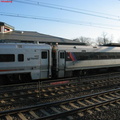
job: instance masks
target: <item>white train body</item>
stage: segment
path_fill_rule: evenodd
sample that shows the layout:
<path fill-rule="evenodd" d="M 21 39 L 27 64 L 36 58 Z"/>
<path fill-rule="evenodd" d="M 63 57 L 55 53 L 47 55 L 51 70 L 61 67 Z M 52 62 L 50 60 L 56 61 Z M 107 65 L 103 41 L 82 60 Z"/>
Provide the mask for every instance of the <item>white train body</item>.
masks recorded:
<path fill-rule="evenodd" d="M 21 44 L 11 43 L 7 43 L 5 44 L 0 44 L 0 75 L 10 75 L 14 74 L 19 75 L 17 74 L 21 75 L 30 74 L 31 79 L 43 79 L 51 77 L 51 46 L 44 44 L 38 44 L 40 45 L 34 44 Z"/>
<path fill-rule="evenodd" d="M 109 68 L 118 67 L 120 66 L 120 47 L 108 47 L 103 46 L 99 47 L 85 46 L 77 45 L 79 46 L 69 45 L 58 45 L 52 46 L 45 44 L 36 44 L 16 43 L 0 43 L 0 77 L 4 78 L 6 75 L 9 79 L 11 77 L 15 79 L 15 78 L 22 79 L 26 78 L 29 75 L 32 80 L 37 79 L 47 79 L 52 77 L 54 78 L 69 77 L 82 74 L 81 73 L 81 72 L 93 69 Z"/>
<path fill-rule="evenodd" d="M 54 71 L 57 71 L 57 76 L 60 77 L 68 77 L 73 76 L 74 72 L 75 74 L 78 73 L 78 74 L 82 71 L 93 69 L 103 68 L 107 68 L 116 67 L 120 66 L 120 47 L 109 47 L 101 46 L 99 47 L 85 46 L 63 45 L 59 45 L 55 47 L 54 46 L 54 51 L 56 51 L 56 67 L 53 69 L 57 69 Z"/>

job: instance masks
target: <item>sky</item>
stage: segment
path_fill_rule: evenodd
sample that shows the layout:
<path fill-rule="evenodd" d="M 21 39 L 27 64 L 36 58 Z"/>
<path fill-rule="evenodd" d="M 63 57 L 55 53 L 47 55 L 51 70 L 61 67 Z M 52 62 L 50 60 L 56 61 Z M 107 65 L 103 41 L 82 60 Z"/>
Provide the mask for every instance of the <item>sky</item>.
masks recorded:
<path fill-rule="evenodd" d="M 120 41 L 120 0 L 12 0 L 12 2 L 9 0 L 0 0 L 0 21 L 6 23 L 15 27 L 15 30 L 30 31 L 35 31 L 41 33 L 55 36 L 69 39 L 73 39 L 81 37 L 81 36 L 96 39 L 97 37 L 101 37 L 104 32 L 106 34 L 108 38 L 112 38 L 114 43 Z"/>

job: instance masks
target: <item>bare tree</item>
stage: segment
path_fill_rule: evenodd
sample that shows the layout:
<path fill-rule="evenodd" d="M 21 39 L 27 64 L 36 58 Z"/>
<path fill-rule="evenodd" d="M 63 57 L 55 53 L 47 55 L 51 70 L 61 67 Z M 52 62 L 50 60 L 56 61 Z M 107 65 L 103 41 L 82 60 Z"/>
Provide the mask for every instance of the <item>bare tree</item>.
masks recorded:
<path fill-rule="evenodd" d="M 111 43 L 113 39 L 113 36 L 111 34 L 111 38 L 109 38 L 107 37 L 107 33 L 103 32 L 101 37 L 98 37 L 96 41 L 97 46 L 98 45 L 102 45 Z"/>
<path fill-rule="evenodd" d="M 91 38 L 89 38 L 81 36 L 81 37 L 74 39 L 72 40 L 77 41 L 82 43 L 86 43 L 87 45 L 91 45 L 93 43 Z"/>
<path fill-rule="evenodd" d="M 96 41 L 96 45 L 103 45 L 104 44 L 103 39 L 102 37 L 98 37 Z"/>

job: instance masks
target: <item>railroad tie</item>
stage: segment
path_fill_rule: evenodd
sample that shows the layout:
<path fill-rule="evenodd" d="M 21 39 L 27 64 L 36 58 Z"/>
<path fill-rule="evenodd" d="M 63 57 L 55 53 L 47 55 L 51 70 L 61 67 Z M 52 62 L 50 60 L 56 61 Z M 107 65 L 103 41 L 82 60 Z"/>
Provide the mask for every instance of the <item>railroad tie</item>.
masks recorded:
<path fill-rule="evenodd" d="M 86 111 L 90 114 L 94 113 L 90 110 L 88 110 Z"/>
<path fill-rule="evenodd" d="M 67 90 L 64 91 L 67 93 L 69 93 L 69 91 Z"/>
<path fill-rule="evenodd" d="M 59 110 L 54 107 L 51 107 L 51 109 L 57 113 L 61 113 Z"/>
<path fill-rule="evenodd" d="M 82 90 L 86 90 L 86 88 L 85 87 L 81 87 Z"/>
<path fill-rule="evenodd" d="M 93 80 L 93 84 L 98 84 L 98 82 L 94 81 Z"/>
<path fill-rule="evenodd" d="M 69 111 L 71 110 L 64 105 L 60 105 L 60 107 L 68 111 Z"/>
<path fill-rule="evenodd" d="M 44 89 L 42 89 L 42 92 L 46 92 L 46 90 Z"/>
<path fill-rule="evenodd" d="M 28 120 L 22 113 L 18 113 L 18 116 L 23 120 Z"/>
<path fill-rule="evenodd" d="M 85 116 L 84 115 L 84 113 L 80 112 L 81 113 L 76 113 L 81 117 Z"/>
<path fill-rule="evenodd" d="M 115 103 L 120 104 L 120 102 L 116 101 L 118 102 Z"/>
<path fill-rule="evenodd" d="M 40 109 L 41 112 L 48 116 L 50 116 L 50 113 L 49 113 L 43 109 Z"/>
<path fill-rule="evenodd" d="M 90 98 L 94 101 L 99 103 L 102 102 L 94 98 Z"/>
<path fill-rule="evenodd" d="M 79 101 L 76 102 L 83 106 L 87 106 L 87 105 Z"/>
<path fill-rule="evenodd" d="M 32 91 L 28 90 L 27 92 L 28 94 L 32 94 Z"/>
<path fill-rule="evenodd" d="M 90 89 L 90 87 L 88 86 L 85 88 Z"/>
<path fill-rule="evenodd" d="M 85 100 L 85 102 L 87 102 L 89 104 L 94 104 L 94 103 L 88 100 Z"/>
<path fill-rule="evenodd" d="M 39 90 L 34 90 L 35 93 L 39 93 Z"/>
<path fill-rule="evenodd" d="M 48 88 L 49 91 L 54 91 L 50 88 Z"/>
<path fill-rule="evenodd" d="M 63 92 L 58 92 L 58 94 L 63 94 Z"/>
<path fill-rule="evenodd" d="M 98 98 L 102 100 L 106 101 L 108 100 L 99 96 Z"/>
<path fill-rule="evenodd" d="M 60 86 L 60 89 L 64 89 L 64 87 L 62 86 Z"/>
<path fill-rule="evenodd" d="M 75 85 L 71 85 L 72 88 L 77 86 Z"/>
<path fill-rule="evenodd" d="M 113 98 L 107 95 L 103 95 L 107 98 L 110 99 L 111 99 Z"/>
<path fill-rule="evenodd" d="M 70 88 L 70 86 L 66 86 L 66 88 Z"/>
<path fill-rule="evenodd" d="M 44 94 L 45 97 L 48 97 L 50 95 Z"/>
<path fill-rule="evenodd" d="M 1 100 L 0 102 L 3 103 L 5 103 L 7 101 Z"/>
<path fill-rule="evenodd" d="M 75 90 L 73 89 L 69 90 L 72 92 L 75 92 Z"/>
<path fill-rule="evenodd" d="M 56 87 L 53 89 L 58 90 L 60 89 Z"/>
<path fill-rule="evenodd" d="M 13 102 L 16 100 L 12 98 L 12 99 L 9 100 Z"/>
<path fill-rule="evenodd" d="M 120 96 L 120 93 L 116 92 L 114 93 L 118 96 Z"/>
<path fill-rule="evenodd" d="M 80 108 L 77 106 L 73 103 L 69 103 L 72 107 L 76 108 Z"/>
<path fill-rule="evenodd" d="M 3 95 L 6 97 L 10 96 L 6 93 Z"/>
<path fill-rule="evenodd" d="M 51 107 L 52 110 L 58 113 L 62 113 L 54 107 Z M 74 120 L 72 116 L 68 116 L 66 117 L 70 120 Z M 69 108 L 69 110 L 70 110 L 70 109 Z M 58 120 L 59 120 L 59 119 L 58 118 Z"/>
<path fill-rule="evenodd" d="M 51 93 L 52 96 L 56 95 L 54 94 L 56 93 Z"/>
<path fill-rule="evenodd" d="M 98 108 L 96 108 L 94 109 L 100 112 L 101 110 Z"/>
<path fill-rule="evenodd" d="M 111 103 L 110 102 L 110 106 L 115 107 L 117 105 L 115 105 Z"/>
<path fill-rule="evenodd" d="M 40 118 L 39 117 L 38 114 L 37 116 L 35 112 L 31 110 L 29 113 L 36 119 Z"/>
<path fill-rule="evenodd" d="M 105 106 L 101 106 L 104 107 L 102 108 L 109 109 L 108 107 L 104 105 Z"/>
<path fill-rule="evenodd" d="M 11 116 L 9 115 L 5 116 L 6 118 L 6 120 L 13 120 Z"/>
<path fill-rule="evenodd" d="M 114 97 L 118 97 L 118 96 L 111 93 L 110 95 Z"/>

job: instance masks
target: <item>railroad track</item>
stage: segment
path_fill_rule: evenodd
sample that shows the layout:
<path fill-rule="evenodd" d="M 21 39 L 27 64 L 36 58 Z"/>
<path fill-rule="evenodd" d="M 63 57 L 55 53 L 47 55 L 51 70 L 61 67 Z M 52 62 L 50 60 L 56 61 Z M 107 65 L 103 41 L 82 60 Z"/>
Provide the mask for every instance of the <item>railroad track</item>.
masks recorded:
<path fill-rule="evenodd" d="M 101 111 L 103 109 L 107 109 L 108 107 L 108 105 L 113 106 L 113 107 L 120 103 L 120 88 L 116 89 L 113 89 L 108 91 L 83 96 L 71 99 L 69 99 L 61 101 L 49 103 L 37 105 L 32 106 L 19 109 L 17 109 L 6 111 L 0 112 L 0 119 L 3 120 L 11 120 L 15 119 L 30 120 L 43 120 L 60 119 L 65 118 L 74 119 L 74 116 L 79 116 L 80 119 L 83 115 L 84 117 L 84 113 L 88 112 L 91 115 L 93 110 L 97 111 Z"/>
<path fill-rule="evenodd" d="M 23 87 L 22 84 L 21 84 L 15 87 L 14 86 L 8 87 L 13 90 L 6 89 L 5 91 L 1 91 L 0 94 L 0 110 L 1 112 L 3 107 L 4 108 L 6 107 L 7 110 L 10 106 L 16 105 L 16 106 L 21 103 L 22 103 L 23 107 L 25 105 L 30 105 L 27 103 L 34 104 L 37 102 L 40 103 L 51 101 L 55 101 L 55 98 L 59 98 L 62 96 L 66 96 L 72 94 L 77 94 L 83 91 L 89 91 L 87 90 L 97 89 L 101 87 L 116 85 L 117 85 L 120 83 L 119 76 L 114 77 L 112 76 L 106 79 L 106 76 L 101 78 L 101 80 L 96 81 L 97 76 L 94 76 L 95 81 L 93 81 L 86 85 L 80 85 L 82 84 L 78 81 L 80 80 L 73 80 L 76 78 L 72 79 L 67 79 L 59 81 L 56 82 L 56 81 L 49 82 L 49 84 L 46 82 L 42 83 L 39 87 L 38 83 L 30 84 L 23 84 Z M 17 88 L 19 89 L 16 89 Z"/>

